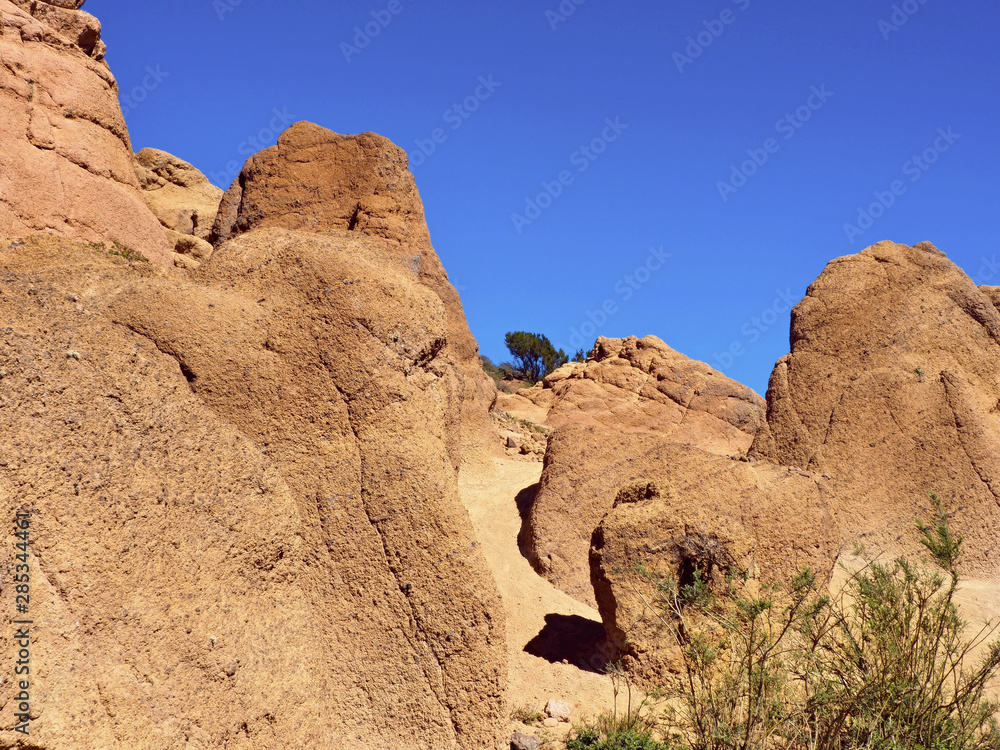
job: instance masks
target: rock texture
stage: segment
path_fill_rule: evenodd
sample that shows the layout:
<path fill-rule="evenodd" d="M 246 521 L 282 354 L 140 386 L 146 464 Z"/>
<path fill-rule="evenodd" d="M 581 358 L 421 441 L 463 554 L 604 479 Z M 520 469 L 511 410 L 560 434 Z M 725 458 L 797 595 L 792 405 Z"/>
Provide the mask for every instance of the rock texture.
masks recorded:
<path fill-rule="evenodd" d="M 767 427 L 758 434 L 751 452 L 756 457 L 831 475 L 837 495 L 835 510 L 845 545 L 863 536 L 871 549 L 886 549 L 896 544 L 917 552 L 913 531 L 914 517 L 930 517 L 929 493 L 937 493 L 944 502 L 956 531 L 964 535 L 966 572 L 994 576 L 1000 572 L 997 530 L 1000 526 L 1000 314 L 989 296 L 929 242 L 912 247 L 884 241 L 857 254 L 832 261 L 792 312 L 791 353 L 776 363 L 769 385 Z"/>
<path fill-rule="evenodd" d="M 664 674 L 676 670 L 678 653 L 659 616 L 651 607 L 657 596 L 652 583 L 632 568 L 637 560 L 647 569 L 688 585 L 697 569 L 705 580 L 721 583 L 727 574 L 747 574 L 751 580 L 788 582 L 802 567 L 809 567 L 821 581 L 829 577 L 838 554 L 839 536 L 830 506 L 832 482 L 819 475 L 719 456 L 688 446 L 667 444 L 649 436 L 604 434 L 600 440 L 611 453 L 633 456 L 644 481 L 629 483 L 617 492 L 613 508 L 595 529 L 590 557 L 593 587 L 610 643 L 624 656 L 635 673 L 656 683 Z"/>
<path fill-rule="evenodd" d="M 689 444 L 713 453 L 736 456 L 746 452 L 765 416 L 765 403 L 754 391 L 671 349 L 654 336 L 642 338 L 598 339 L 586 364 L 572 363 L 545 377 L 544 388 L 535 388 L 525 397 L 548 408 L 547 425 L 562 425 L 550 436 L 539 491 L 526 520 L 521 539 L 525 551 L 537 571 L 568 594 L 592 606 L 596 604 L 590 580 L 589 551 L 593 530 L 611 507 L 622 484 L 654 477 L 644 456 L 614 449 L 622 433 L 648 436 L 652 445 Z"/>
<path fill-rule="evenodd" d="M 0 495 L 8 519 L 17 507 L 32 514 L 32 748 L 127 749 L 141 747 L 247 749 L 296 747 L 497 748 L 506 732 L 504 620 L 500 603 L 459 501 L 447 446 L 448 313 L 441 299 L 401 266 L 391 243 L 350 232 L 310 233 L 271 229 L 247 233 L 221 247 L 208 264 L 185 276 L 103 254 L 79 243 L 43 237 L 0 246 Z M 0 734 L 0 746 L 20 746 L 9 725 Z M 9 628 L 0 637 L 9 662 L 14 647 Z M 3 586 L 4 607 L 13 612 L 13 586 Z M 9 679 L 0 689 L 9 707 L 13 688 Z"/>
<path fill-rule="evenodd" d="M 753 390 L 722 375 L 706 364 L 689 358 L 672 349 L 656 336 L 618 339 L 599 337 L 585 363 L 570 363 L 545 377 L 540 387 L 520 391 L 517 395 L 547 409 L 546 423 L 552 427 L 567 425 L 606 427 L 617 431 L 663 434 L 678 443 L 690 443 L 711 451 L 724 454 L 748 449 L 764 417 L 766 403 Z"/>
<path fill-rule="evenodd" d="M 211 232 L 224 191 L 214 186 L 197 168 L 164 151 L 146 148 L 135 154 L 135 171 L 147 205 L 166 230 L 173 252 L 181 258 L 174 257 L 175 265 L 192 268 L 207 260 L 213 251 Z"/>
<path fill-rule="evenodd" d="M 391 246 L 401 264 L 442 300 L 447 313 L 447 356 L 454 362 L 451 397 L 457 407 L 449 413 L 450 454 L 457 467 L 464 443 L 468 456 L 479 450 L 495 450 L 488 413 L 497 393 L 491 379 L 484 373 L 478 355 L 478 345 L 470 333 L 459 298 L 432 246 L 422 204 L 404 151 L 377 134 L 340 135 L 312 123 L 297 122 L 281 135 L 277 144 L 251 157 L 223 198 L 213 231 L 218 244 L 253 229 L 278 228 L 318 232 L 331 230 L 378 238 Z"/>
<path fill-rule="evenodd" d="M 49 3 L 38 0 L 0 1 L 0 238 L 43 232 L 74 239 L 110 244 L 115 240 L 138 251 L 158 265 L 171 265 L 170 249 L 159 225 L 142 200 L 132 165 L 132 150 L 118 99 L 117 83 L 104 63 L 99 23 L 79 9 L 80 2 Z"/>

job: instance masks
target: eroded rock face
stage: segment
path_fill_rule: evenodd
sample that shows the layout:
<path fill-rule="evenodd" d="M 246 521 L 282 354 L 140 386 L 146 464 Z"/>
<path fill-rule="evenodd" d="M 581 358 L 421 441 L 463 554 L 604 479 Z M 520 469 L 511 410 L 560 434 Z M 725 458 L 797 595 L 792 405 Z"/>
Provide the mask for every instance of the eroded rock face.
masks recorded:
<path fill-rule="evenodd" d="M 791 353 L 777 362 L 769 385 L 767 428 L 758 434 L 751 455 L 832 475 L 837 497 L 835 511 L 846 545 L 862 536 L 872 550 L 898 545 L 915 552 L 914 519 L 931 517 L 930 493 L 939 494 L 952 518 L 953 530 L 965 536 L 964 568 L 970 573 L 996 575 L 1000 570 L 1000 547 L 996 544 L 1000 517 L 1000 314 L 989 297 L 933 245 L 925 243 L 912 247 L 884 241 L 857 254 L 832 261 L 792 312 Z"/>
<path fill-rule="evenodd" d="M 40 669 L 31 697 L 39 718 L 31 727 L 42 748 L 276 748 L 293 747 L 496 748 L 506 727 L 504 612 L 459 500 L 447 446 L 447 312 L 440 299 L 399 264 L 391 244 L 346 231 L 319 234 L 272 229 L 249 232 L 223 245 L 209 263 L 186 276 L 120 260 L 68 240 L 33 239 L 0 247 L 0 502 L 11 519 L 15 508 L 31 511 L 33 658 Z M 15 746 L 15 734 L 0 731 L 0 744 Z M 9 680 L 1 689 L 9 703 L 13 688 Z"/>
<path fill-rule="evenodd" d="M 175 265 L 190 268 L 196 267 L 209 258 L 213 252 L 211 232 L 224 191 L 211 184 L 201 172 L 188 163 L 164 151 L 146 148 L 135 154 L 135 171 L 146 203 L 165 229 L 174 255 Z"/>
<path fill-rule="evenodd" d="M 832 483 L 821 476 L 787 468 L 735 460 L 687 446 L 666 443 L 648 435 L 605 435 L 604 439 L 612 453 L 634 455 L 644 475 L 657 478 L 625 485 L 617 494 L 613 506 L 595 530 L 590 555 L 593 587 L 610 642 L 627 658 L 634 672 L 656 683 L 679 666 L 676 645 L 664 627 L 655 585 L 635 568 L 637 563 L 660 576 L 669 576 L 683 585 L 691 584 L 695 570 L 714 585 L 723 585 L 727 575 L 765 583 L 788 582 L 806 566 L 823 582 L 829 577 L 838 554 L 839 534 L 828 505 Z"/>
<path fill-rule="evenodd" d="M 523 549 L 538 572 L 574 598 L 594 606 L 588 557 L 593 530 L 611 507 L 622 484 L 655 477 L 644 456 L 615 449 L 620 433 L 648 435 L 652 444 L 688 444 L 719 455 L 737 456 L 746 452 L 764 418 L 765 403 L 754 391 L 675 351 L 654 336 L 642 338 L 598 339 L 587 363 L 572 363 L 545 377 L 544 388 L 521 393 L 548 409 L 547 424 L 559 426 L 549 439 L 539 490 L 522 532 Z"/>
<path fill-rule="evenodd" d="M 766 402 L 753 390 L 724 376 L 706 364 L 689 358 L 672 349 L 656 336 L 618 339 L 599 337 L 586 363 L 569 363 L 544 378 L 542 387 L 522 391 L 518 394 L 547 409 L 546 423 L 553 428 L 568 424 L 611 428 L 617 431 L 664 434 L 676 443 L 690 443 L 711 451 L 725 454 L 748 449 L 764 417 Z"/>
<path fill-rule="evenodd" d="M 40 232 L 110 245 L 116 239 L 160 265 L 171 265 L 170 250 L 161 228 L 142 200 L 132 165 L 132 150 L 119 103 L 116 81 L 103 61 L 103 43 L 99 41 L 100 26 L 93 17 L 77 9 L 82 2 L 0 1 L 0 237 L 13 237 Z"/>
<path fill-rule="evenodd" d="M 478 345 L 470 333 L 459 298 L 431 244 L 423 207 L 404 151 L 385 138 L 376 134 L 342 135 L 308 122 L 296 123 L 281 135 L 276 145 L 252 156 L 223 198 L 213 230 L 218 243 L 255 228 L 281 228 L 317 232 L 337 230 L 378 238 L 392 247 L 399 262 L 441 299 L 447 312 L 448 332 L 446 356 L 455 362 L 452 397 L 455 407 L 448 415 L 451 457 L 457 467 L 462 453 L 495 450 L 488 413 L 497 391 L 490 378 L 484 373 L 478 355 Z"/>

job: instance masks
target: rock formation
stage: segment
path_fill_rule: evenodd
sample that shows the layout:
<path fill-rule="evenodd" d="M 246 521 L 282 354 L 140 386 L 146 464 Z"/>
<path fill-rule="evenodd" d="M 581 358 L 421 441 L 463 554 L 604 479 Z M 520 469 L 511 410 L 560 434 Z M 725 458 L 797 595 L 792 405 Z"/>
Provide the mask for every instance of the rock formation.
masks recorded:
<path fill-rule="evenodd" d="M 614 448 L 622 433 L 646 435 L 648 446 L 691 445 L 715 454 L 736 456 L 746 452 L 764 418 L 765 403 L 754 391 L 671 349 L 653 335 L 642 338 L 598 339 L 586 364 L 572 363 L 547 376 L 542 387 L 529 390 L 524 397 L 547 409 L 546 424 L 560 426 L 550 437 L 541 482 L 522 534 L 523 548 L 537 571 L 568 594 L 587 604 L 595 605 L 588 559 L 592 532 L 613 503 L 622 484 L 656 477 L 645 456 Z M 501 397 L 500 406 L 510 405 L 511 397 Z"/>
<path fill-rule="evenodd" d="M 82 1 L 0 0 L 0 236 L 13 237 L 37 232 L 108 244 L 117 241 L 164 267 L 172 263 L 166 238 L 142 199 L 132 164 L 132 148 L 119 104 L 117 84 L 103 61 L 104 45 L 99 39 L 100 25 L 92 16 L 78 9 Z"/>
<path fill-rule="evenodd" d="M 347 232 L 317 234 L 273 229 L 249 233 L 229 242 L 188 278 L 62 240 L 37 238 L 2 245 L 0 360 L 0 494 L 10 515 L 16 507 L 32 513 L 33 698 L 39 747 L 377 747 L 410 748 L 492 747 L 504 727 L 506 666 L 502 609 L 461 505 L 447 448 L 447 313 L 440 299 L 399 264 L 391 244 Z M 0 731 L 0 744 L 14 746 L 14 733 Z"/>
<path fill-rule="evenodd" d="M 449 448 L 453 463 L 458 465 L 463 444 L 469 456 L 493 446 L 488 412 L 497 392 L 494 385 L 482 369 L 476 341 L 470 333 L 458 295 L 432 247 L 420 198 L 404 151 L 379 135 L 368 133 L 352 136 L 340 135 L 312 123 L 297 122 L 281 135 L 277 144 L 251 157 L 223 198 L 213 231 L 217 244 L 256 228 L 280 228 L 315 232 L 337 231 L 378 238 L 391 246 L 401 264 L 442 300 L 446 308 L 448 333 L 445 356 L 455 363 L 451 380 L 454 409 L 449 410 Z"/>
<path fill-rule="evenodd" d="M 829 577 L 838 554 L 839 535 L 829 508 L 831 482 L 819 475 L 724 457 L 684 445 L 670 444 L 649 436 L 606 433 L 599 436 L 606 450 L 617 455 L 634 456 L 638 473 L 657 479 L 626 484 L 617 494 L 613 507 L 594 532 L 591 553 L 592 582 L 609 641 L 626 657 L 635 673 L 656 683 L 664 673 L 677 670 L 677 655 L 672 638 L 665 632 L 652 583 L 634 568 L 636 561 L 659 576 L 670 576 L 684 585 L 692 583 L 695 570 L 715 585 L 722 584 L 728 575 L 742 579 L 743 574 L 763 583 L 788 582 L 805 566 L 822 581 Z"/>
<path fill-rule="evenodd" d="M 193 166 L 163 151 L 146 148 L 135 154 L 135 171 L 146 203 L 165 229 L 174 254 L 175 265 L 187 268 L 195 268 L 210 257 L 213 251 L 211 231 L 217 214 L 223 191 L 211 184 L 205 176 Z"/>
<path fill-rule="evenodd" d="M 965 536 L 965 571 L 994 576 L 1000 572 L 1000 418 L 1000 314 L 989 297 L 929 242 L 912 247 L 884 241 L 857 254 L 831 261 L 792 312 L 791 353 L 777 362 L 769 385 L 767 425 L 757 436 L 750 454 L 761 459 L 831 475 L 836 492 L 835 512 L 845 545 L 863 537 L 872 549 L 902 548 L 918 551 L 913 532 L 914 519 L 931 516 L 930 493 L 936 493 L 946 505 L 955 531 Z"/>
<path fill-rule="evenodd" d="M 979 288 L 929 242 L 912 247 L 885 242 L 831 262 L 792 312 L 791 353 L 777 362 L 767 395 L 767 414 L 745 461 L 732 461 L 684 446 L 666 446 L 647 436 L 624 436 L 609 429 L 576 429 L 565 441 L 553 436 L 546 462 L 563 464 L 562 481 L 579 483 L 562 494 L 589 492 L 587 476 L 591 465 L 616 465 L 605 493 L 617 484 L 619 500 L 594 533 L 591 558 L 593 582 L 609 638 L 630 658 L 637 673 L 648 677 L 670 671 L 673 651 L 648 606 L 651 590 L 629 566 L 635 559 L 663 573 L 683 576 L 687 546 L 680 543 L 695 530 L 729 564 L 767 579 L 786 579 L 804 564 L 825 578 L 836 556 L 861 541 L 871 554 L 920 554 L 914 520 L 933 518 L 932 492 L 942 499 L 954 532 L 965 537 L 962 571 L 981 582 L 997 581 L 1000 565 L 996 528 L 1000 528 L 1000 317 L 994 288 Z"/>

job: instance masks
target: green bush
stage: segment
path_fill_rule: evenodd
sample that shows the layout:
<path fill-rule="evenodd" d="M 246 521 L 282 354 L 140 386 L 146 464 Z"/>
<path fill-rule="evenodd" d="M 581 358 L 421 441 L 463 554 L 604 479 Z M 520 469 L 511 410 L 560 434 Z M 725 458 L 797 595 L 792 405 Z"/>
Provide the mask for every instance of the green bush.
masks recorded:
<path fill-rule="evenodd" d="M 656 596 L 649 606 L 678 646 L 683 665 L 679 683 L 663 694 L 672 699 L 660 724 L 680 733 L 692 750 L 999 750 L 998 704 L 986 698 L 986 689 L 1000 669 L 1000 640 L 986 645 L 1000 626 L 987 622 L 969 639 L 954 599 L 960 577 L 958 569 L 962 539 L 951 534 L 944 508 L 934 495 L 937 517 L 932 525 L 917 524 L 921 540 L 939 571 L 901 558 L 888 563 L 872 560 L 851 576 L 839 596 L 821 596 L 814 575 L 805 569 L 785 586 L 740 587 L 738 572 L 705 556 L 683 586 L 674 576 L 657 574 L 638 564 L 632 568 L 652 582 Z M 972 650 L 985 646 L 985 654 L 974 667 L 969 665 Z"/>

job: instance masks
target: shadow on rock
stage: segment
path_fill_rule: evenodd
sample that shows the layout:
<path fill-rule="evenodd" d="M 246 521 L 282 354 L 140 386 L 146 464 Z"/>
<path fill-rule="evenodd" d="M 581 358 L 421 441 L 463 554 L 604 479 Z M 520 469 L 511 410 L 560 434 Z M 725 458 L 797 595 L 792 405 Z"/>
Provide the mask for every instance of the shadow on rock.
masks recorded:
<path fill-rule="evenodd" d="M 613 659 L 612 650 L 607 643 L 604 627 L 601 623 L 576 615 L 565 615 L 553 613 L 545 616 L 546 623 L 542 630 L 523 648 L 526 653 L 542 658 L 552 663 L 570 662 L 585 671 L 603 673 L 606 667 Z"/>

